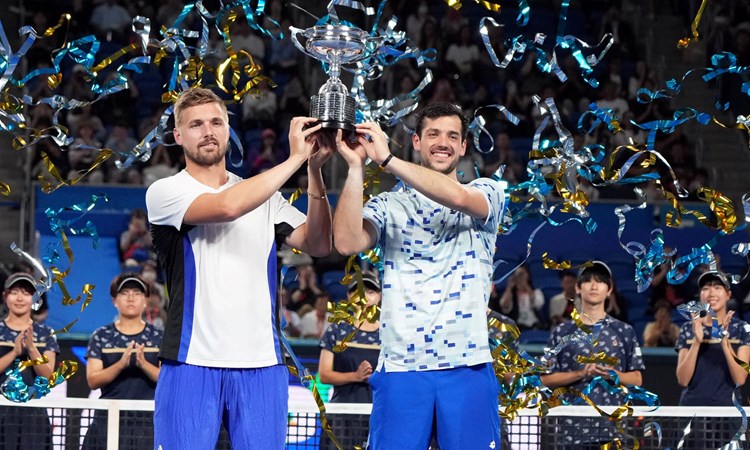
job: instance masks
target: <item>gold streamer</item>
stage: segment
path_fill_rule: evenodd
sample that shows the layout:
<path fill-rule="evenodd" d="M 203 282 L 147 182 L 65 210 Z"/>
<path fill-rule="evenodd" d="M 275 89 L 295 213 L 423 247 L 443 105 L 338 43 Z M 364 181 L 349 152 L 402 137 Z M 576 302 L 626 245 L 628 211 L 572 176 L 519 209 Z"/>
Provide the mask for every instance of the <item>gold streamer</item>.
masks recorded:
<path fill-rule="evenodd" d="M 45 180 L 43 176 L 39 176 L 38 179 L 42 186 L 43 192 L 50 193 L 63 186 L 71 186 L 76 184 L 83 178 L 112 156 L 113 154 L 112 150 L 108 149 L 102 149 L 93 163 L 85 172 L 78 176 L 65 180 L 51 161 L 46 153 L 42 152 L 42 159 L 48 171 L 59 183 L 56 185 Z"/>
<path fill-rule="evenodd" d="M 570 260 L 564 260 L 558 263 L 548 257 L 548 252 L 543 252 L 542 257 L 543 266 L 545 269 L 562 270 L 566 270 L 571 269 L 572 265 Z"/>
<path fill-rule="evenodd" d="M 700 35 L 698 31 L 698 27 L 701 19 L 706 7 L 708 0 L 702 0 L 701 5 L 692 23 L 691 28 L 692 38 L 691 36 L 687 36 L 679 40 L 676 46 L 681 49 L 687 47 L 691 42 L 696 41 L 700 39 Z"/>
<path fill-rule="evenodd" d="M 732 200 L 718 191 L 704 187 L 699 189 L 697 195 L 700 199 L 708 204 L 713 216 L 714 220 L 710 220 L 702 213 L 696 210 L 690 210 L 684 207 L 671 192 L 666 191 L 659 185 L 658 185 L 669 202 L 675 211 L 669 211 L 665 216 L 666 224 L 671 227 L 679 227 L 682 219 L 682 215 L 692 215 L 703 224 L 711 229 L 717 229 L 726 234 L 731 234 L 737 231 L 738 221 Z"/>
<path fill-rule="evenodd" d="M 4 182 L 0 181 L 0 193 L 4 196 L 9 196 L 11 192 L 11 188 L 10 185 Z"/>
<path fill-rule="evenodd" d="M 582 355 L 577 355 L 576 359 L 578 363 L 587 364 L 591 363 L 598 364 L 602 364 L 610 366 L 615 366 L 619 361 L 619 359 L 613 356 L 607 356 L 604 352 L 600 352 L 590 355 L 586 356 Z"/>
<path fill-rule="evenodd" d="M 84 284 L 81 295 L 80 293 L 74 300 L 70 295 L 64 280 L 69 274 L 74 262 L 74 255 L 69 243 L 69 241 L 64 231 L 60 230 L 61 242 L 69 262 L 69 267 L 64 271 L 60 271 L 59 267 L 53 266 L 50 269 L 53 276 L 53 281 L 59 285 L 62 296 L 62 303 L 64 306 L 68 306 L 76 304 L 80 302 L 84 294 L 86 298 L 81 307 L 81 313 L 90 303 L 93 296 L 93 290 L 95 286 L 91 284 Z"/>
<path fill-rule="evenodd" d="M 323 430 L 338 450 L 343 450 L 343 447 L 336 437 L 328 420 L 326 410 L 325 404 L 316 386 L 314 377 L 307 372 L 304 376 L 300 376 L 299 372 L 294 364 L 287 364 L 287 367 L 290 373 L 295 376 L 300 377 L 301 381 L 306 381 L 310 383 L 312 394 L 320 414 L 321 426 Z"/>
<path fill-rule="evenodd" d="M 300 196 L 302 192 L 303 191 L 299 188 L 291 194 L 288 200 L 288 204 L 292 204 L 297 201 Z"/>

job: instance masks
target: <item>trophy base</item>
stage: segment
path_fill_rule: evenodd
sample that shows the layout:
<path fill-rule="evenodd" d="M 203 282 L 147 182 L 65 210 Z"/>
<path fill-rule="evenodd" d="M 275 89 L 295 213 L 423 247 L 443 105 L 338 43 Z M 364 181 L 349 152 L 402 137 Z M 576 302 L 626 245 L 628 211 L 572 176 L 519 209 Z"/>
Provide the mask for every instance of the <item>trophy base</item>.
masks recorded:
<path fill-rule="evenodd" d="M 346 122 L 336 121 L 329 121 L 321 120 L 317 122 L 322 125 L 321 126 L 322 129 L 331 130 L 335 130 L 342 129 L 344 136 L 348 136 L 350 134 L 354 132 L 355 128 L 354 124 Z"/>

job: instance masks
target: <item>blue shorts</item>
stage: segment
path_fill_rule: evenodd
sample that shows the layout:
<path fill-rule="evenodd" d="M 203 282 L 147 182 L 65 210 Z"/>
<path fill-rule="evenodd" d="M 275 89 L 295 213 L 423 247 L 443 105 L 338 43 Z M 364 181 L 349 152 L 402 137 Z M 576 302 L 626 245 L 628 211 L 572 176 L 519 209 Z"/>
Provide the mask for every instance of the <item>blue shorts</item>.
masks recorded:
<path fill-rule="evenodd" d="M 226 428 L 234 450 L 250 450 L 283 449 L 285 445 L 288 409 L 288 370 L 282 365 L 253 369 L 233 369 L 204 367 L 166 361 L 162 365 L 155 394 L 154 433 L 154 450 L 214 450 L 222 422 Z"/>
<path fill-rule="evenodd" d="M 370 422 L 369 450 L 423 450 L 429 447 L 432 436 L 436 437 L 441 450 L 488 449 L 497 449 L 501 447 L 498 405 L 499 384 L 490 363 L 452 369 L 416 372 L 386 372 L 382 369 L 373 373 L 369 379 L 373 392 L 373 407 Z"/>

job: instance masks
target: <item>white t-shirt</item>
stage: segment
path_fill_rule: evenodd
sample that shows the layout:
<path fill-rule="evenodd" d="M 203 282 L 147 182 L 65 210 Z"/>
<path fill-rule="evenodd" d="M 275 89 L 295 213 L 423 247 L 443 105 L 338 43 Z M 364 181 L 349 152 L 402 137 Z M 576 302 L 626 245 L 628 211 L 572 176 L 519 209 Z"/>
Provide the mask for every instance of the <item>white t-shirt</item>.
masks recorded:
<path fill-rule="evenodd" d="M 487 219 L 476 219 L 436 203 L 412 188 L 380 194 L 366 202 L 363 217 L 373 224 L 378 233 L 378 244 L 383 250 L 383 284 L 381 310 L 381 352 L 377 369 L 385 368 L 386 372 L 424 371 L 474 365 L 491 361 L 486 314 L 491 284 L 496 239 L 505 204 L 504 183 L 485 178 L 472 181 L 469 185 L 484 192 L 489 208 Z"/>
<path fill-rule="evenodd" d="M 168 316 L 160 358 L 207 367 L 240 368 L 266 367 L 282 363 L 279 335 L 277 293 L 276 247 L 296 228 L 305 222 L 305 216 L 285 200 L 278 192 L 254 210 L 231 222 L 194 225 L 183 224 L 183 218 L 192 202 L 203 193 L 219 192 L 244 180 L 228 172 L 229 181 L 216 190 L 199 182 L 183 170 L 176 175 L 156 181 L 147 191 L 146 200 L 153 240 L 160 262 L 166 273 L 169 298 Z"/>

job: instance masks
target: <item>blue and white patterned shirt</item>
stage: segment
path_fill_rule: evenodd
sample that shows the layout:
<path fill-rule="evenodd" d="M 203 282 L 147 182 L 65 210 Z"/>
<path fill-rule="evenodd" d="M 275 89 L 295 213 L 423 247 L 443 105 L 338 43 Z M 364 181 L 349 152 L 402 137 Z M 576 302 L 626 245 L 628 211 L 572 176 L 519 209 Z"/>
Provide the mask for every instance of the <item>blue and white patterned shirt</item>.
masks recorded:
<path fill-rule="evenodd" d="M 640 348 L 636 334 L 632 326 L 607 315 L 603 321 L 597 339 L 584 338 L 580 339 L 574 338 L 552 359 L 553 365 L 550 373 L 578 371 L 582 369 L 586 363 L 579 363 L 576 359 L 578 355 L 587 356 L 602 352 L 607 356 L 616 357 L 618 361 L 613 368 L 622 372 L 628 372 L 645 369 Z M 561 418 L 563 424 L 556 439 L 560 439 L 564 444 L 601 443 L 610 441 L 617 432 L 607 418 Z M 596 385 L 587 393 L 591 380 L 583 379 L 567 387 L 573 388 L 585 394 L 597 405 L 620 405 L 624 403 L 624 394 L 614 394 L 601 385 Z M 552 349 L 566 336 L 573 334 L 585 335 L 572 320 L 554 327 L 547 346 Z M 586 404 L 580 397 L 566 394 L 563 398 L 573 404 Z"/>
<path fill-rule="evenodd" d="M 551 372 L 567 372 L 581 370 L 585 364 L 577 362 L 576 357 L 580 355 L 587 356 L 602 352 L 606 355 L 617 358 L 618 362 L 613 368 L 619 371 L 627 372 L 645 369 L 640 348 L 636 334 L 632 326 L 607 315 L 603 322 L 597 339 L 574 339 L 553 358 L 553 367 Z M 553 349 L 565 336 L 575 333 L 583 333 L 572 320 L 556 326 L 551 333 L 548 346 Z M 598 386 L 590 392 L 589 398 L 597 404 L 602 405 L 621 405 L 624 399 Z M 583 392 L 589 384 L 589 380 L 580 380 L 569 387 Z"/>
<path fill-rule="evenodd" d="M 364 218 L 373 224 L 378 234 L 378 245 L 382 248 L 383 279 L 381 322 L 381 352 L 377 370 L 384 368 L 388 372 L 420 371 L 452 368 L 490 362 L 486 309 L 491 286 L 496 237 L 505 205 L 504 182 L 481 178 L 468 184 L 483 193 L 490 208 L 487 219 L 477 219 L 434 202 L 411 187 L 378 195 L 367 202 L 363 211 Z"/>

